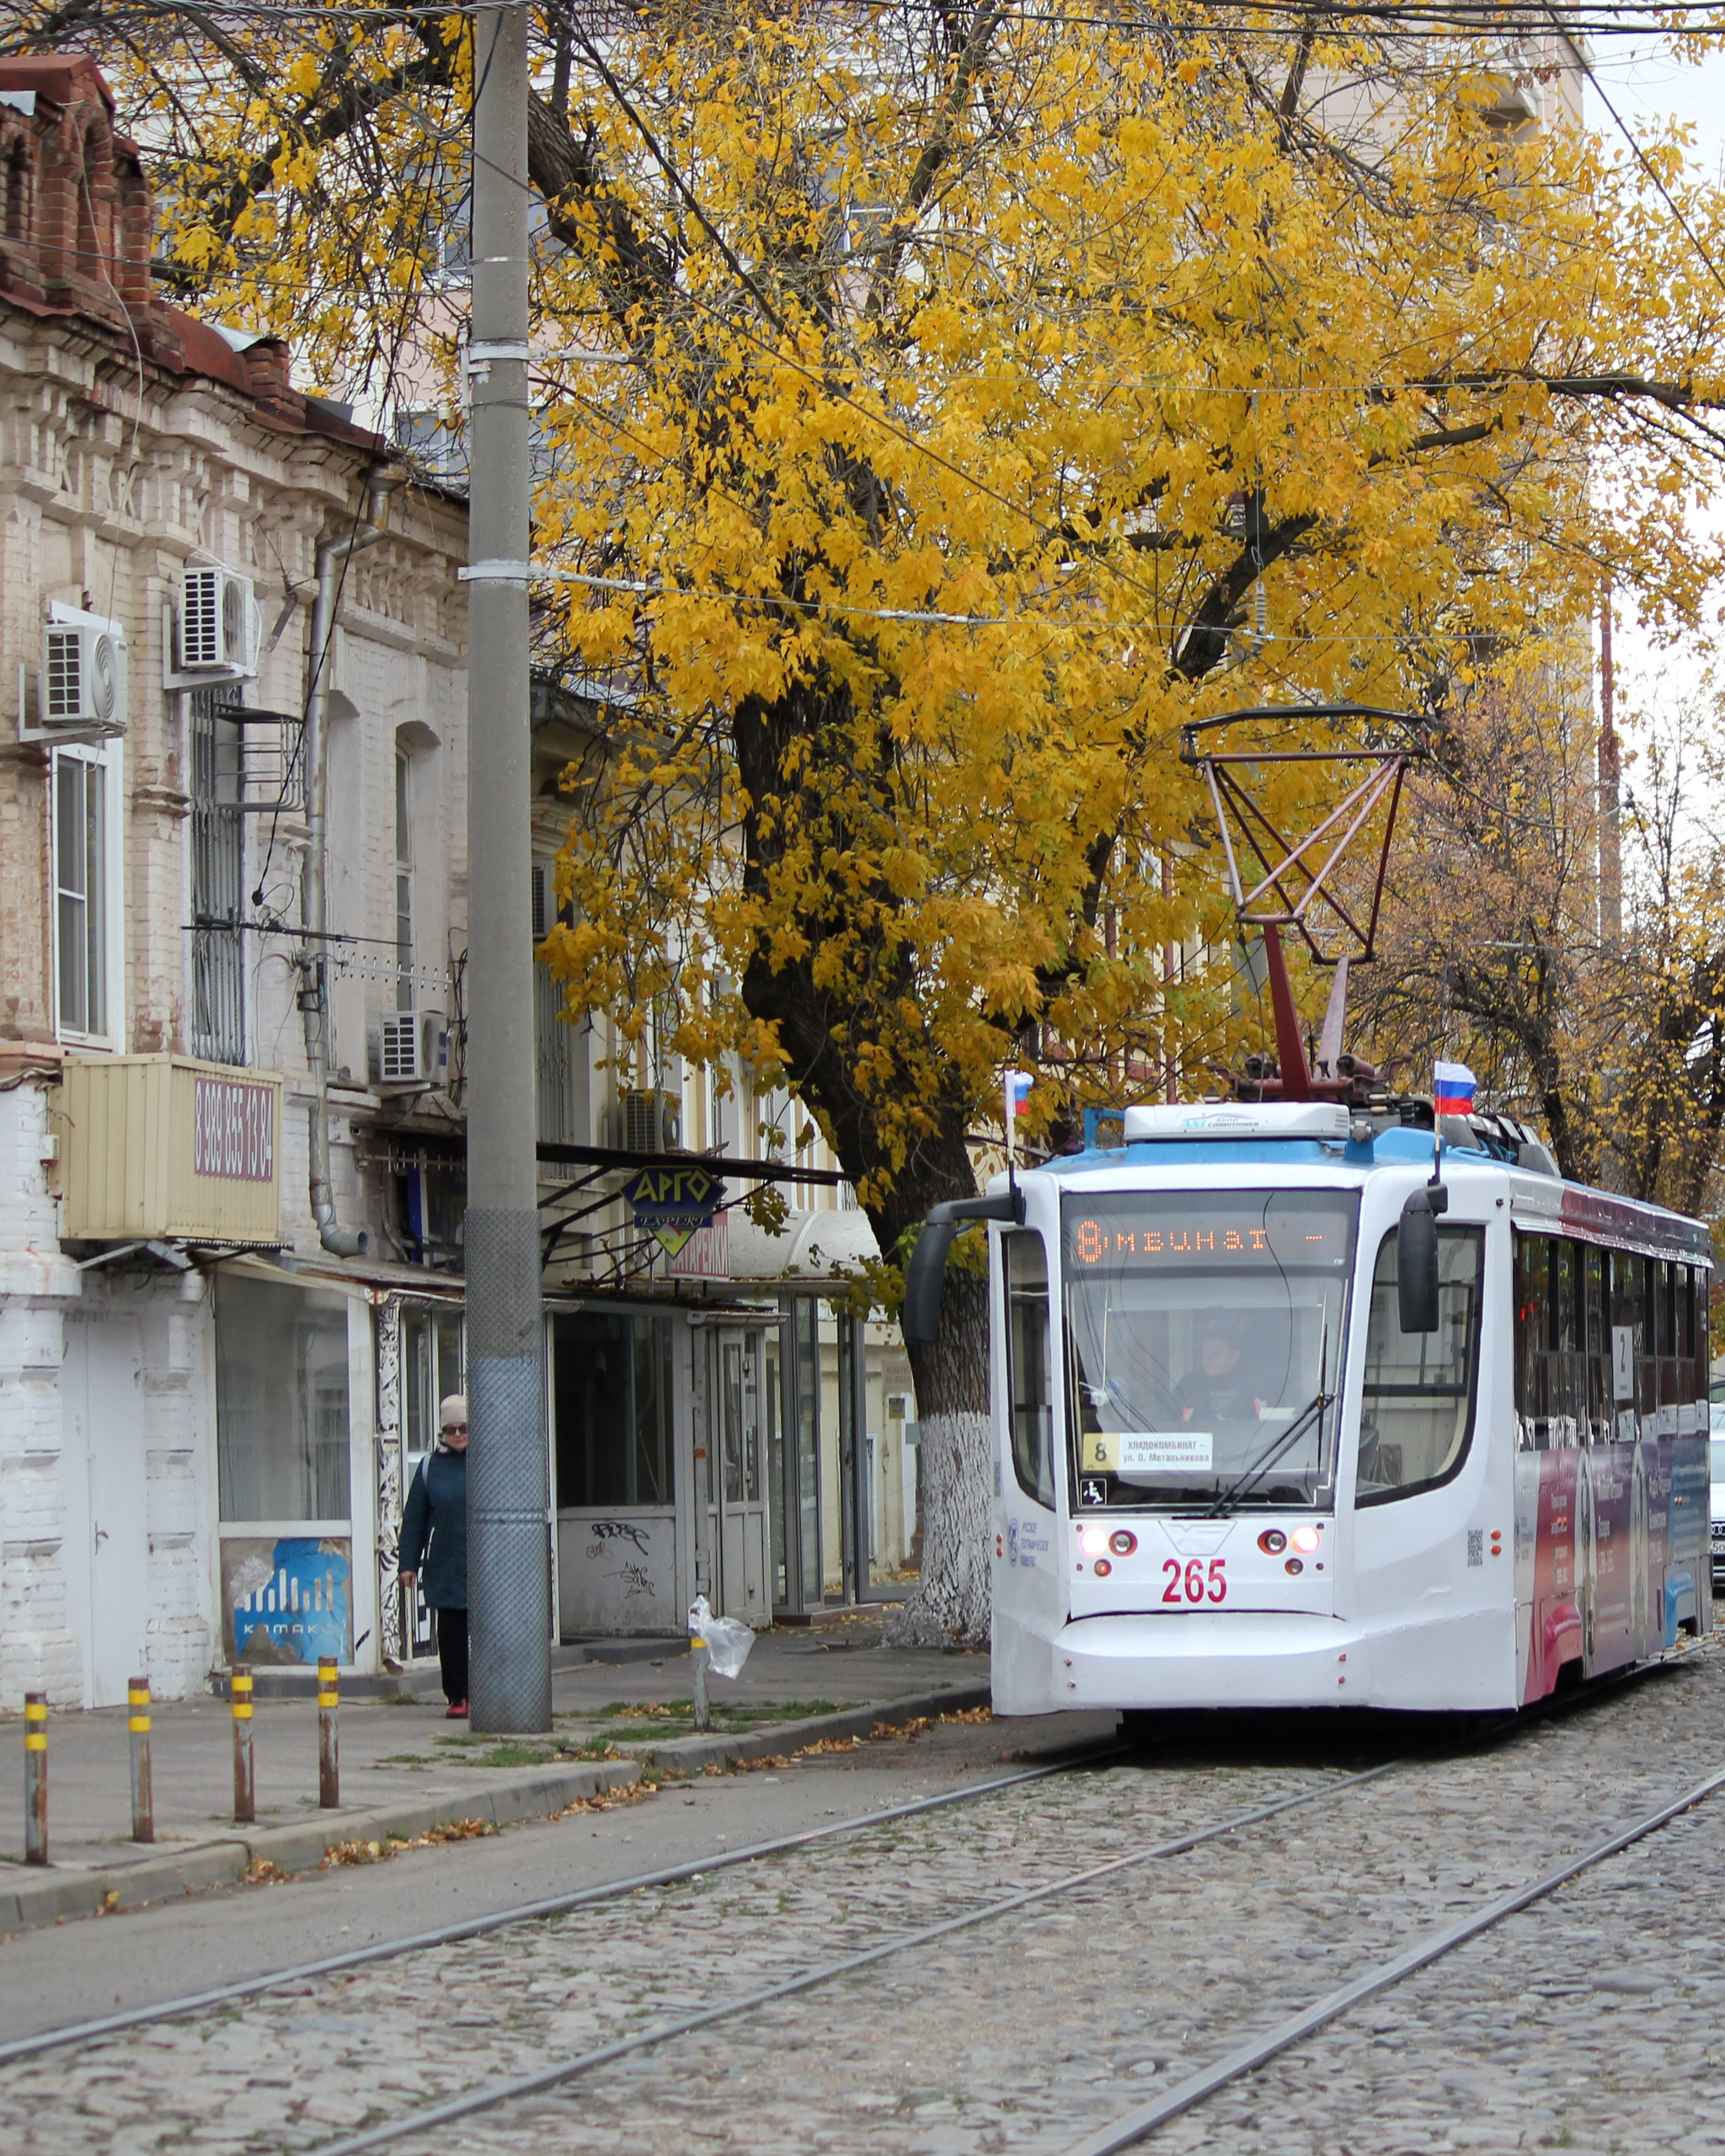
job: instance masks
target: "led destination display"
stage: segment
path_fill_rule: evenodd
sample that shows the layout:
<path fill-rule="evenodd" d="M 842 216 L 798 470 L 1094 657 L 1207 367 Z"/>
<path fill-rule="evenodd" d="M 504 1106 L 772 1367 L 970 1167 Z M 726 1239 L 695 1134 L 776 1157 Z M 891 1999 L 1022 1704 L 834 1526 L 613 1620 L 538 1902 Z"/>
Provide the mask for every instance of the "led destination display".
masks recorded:
<path fill-rule="evenodd" d="M 1307 1199 L 1290 1204 L 1280 1196 L 1267 1205 L 1262 1194 L 1243 1193 L 1238 1203 L 1137 1196 L 1068 1210 L 1067 1260 L 1073 1267 L 1149 1270 L 1165 1267 L 1236 1269 L 1332 1263 L 1347 1259 L 1352 1251 L 1352 1207 Z"/>

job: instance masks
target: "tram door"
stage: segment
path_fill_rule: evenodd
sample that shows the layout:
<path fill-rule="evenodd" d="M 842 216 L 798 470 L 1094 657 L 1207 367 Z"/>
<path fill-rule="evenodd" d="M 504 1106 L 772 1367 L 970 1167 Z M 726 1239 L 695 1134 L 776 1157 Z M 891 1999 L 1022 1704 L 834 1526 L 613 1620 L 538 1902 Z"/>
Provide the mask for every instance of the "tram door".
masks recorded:
<path fill-rule="evenodd" d="M 716 1417 L 719 1472 L 717 1515 L 720 1612 L 756 1625 L 769 1620 L 768 1567 L 769 1528 L 765 1458 L 764 1338 L 761 1328 L 724 1328 L 718 1331 Z"/>
<path fill-rule="evenodd" d="M 1398 1240 L 1393 1226 L 1383 1236 L 1375 1264 L 1360 1404 L 1354 1514 L 1351 1525 L 1352 1586 L 1341 1614 L 1378 1629 L 1370 1680 L 1375 1689 L 1418 1686 L 1433 1707 L 1475 1705 L 1477 1684 L 1496 1681 L 1485 1666 L 1491 1644 L 1504 1629 L 1492 1610 L 1500 1585 L 1487 1569 L 1477 1520 L 1477 1477 L 1463 1475 L 1473 1444 L 1485 1280 L 1485 1230 L 1482 1225 L 1448 1221 L 1439 1228 L 1439 1326 L 1434 1333 L 1403 1332 L 1399 1316 Z M 1471 1636 L 1457 1629 L 1464 1620 L 1478 1626 Z"/>

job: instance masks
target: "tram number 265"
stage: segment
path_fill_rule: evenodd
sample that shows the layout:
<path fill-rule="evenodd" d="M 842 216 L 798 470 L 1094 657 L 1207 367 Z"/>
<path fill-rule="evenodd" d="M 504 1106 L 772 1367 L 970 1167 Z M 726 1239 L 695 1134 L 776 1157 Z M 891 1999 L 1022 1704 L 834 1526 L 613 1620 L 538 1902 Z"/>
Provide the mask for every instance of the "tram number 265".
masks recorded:
<path fill-rule="evenodd" d="M 1167 1582 L 1162 1600 L 1166 1604 L 1221 1604 L 1226 1598 L 1227 1588 L 1224 1558 L 1210 1558 L 1207 1566 L 1199 1558 L 1184 1561 L 1172 1558 L 1164 1561 L 1162 1569 Z"/>

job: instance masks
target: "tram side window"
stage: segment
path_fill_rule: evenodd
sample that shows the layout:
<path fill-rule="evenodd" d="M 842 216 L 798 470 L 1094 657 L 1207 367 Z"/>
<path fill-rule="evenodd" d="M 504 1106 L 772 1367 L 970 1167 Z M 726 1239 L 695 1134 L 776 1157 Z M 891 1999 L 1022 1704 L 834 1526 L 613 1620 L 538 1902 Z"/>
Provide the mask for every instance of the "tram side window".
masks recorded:
<path fill-rule="evenodd" d="M 1473 1427 L 1479 1346 L 1483 1230 L 1458 1225 L 1439 1229 L 1439 1326 L 1433 1334 L 1403 1334 L 1400 1326 L 1397 1235 L 1392 1229 L 1380 1246 L 1374 1275 L 1362 1394 L 1356 1502 L 1360 1508 L 1390 1502 L 1439 1486 L 1458 1472 L 1466 1455 Z"/>
<path fill-rule="evenodd" d="M 1610 1253 L 1610 1324 L 1613 1329 L 1628 1329 L 1634 1339 L 1636 1364 L 1641 1374 L 1636 1381 L 1639 1388 L 1647 1384 L 1648 1350 L 1643 1331 L 1643 1289 L 1645 1260 L 1620 1250 Z M 1616 1435 L 1616 1416 L 1642 1404 L 1641 1400 L 1617 1401 L 1614 1380 L 1614 1414 L 1612 1436 Z"/>
<path fill-rule="evenodd" d="M 1546 1449 L 1552 1444 L 1551 1369 L 1547 1335 L 1551 1292 L 1550 1276 L 1552 1241 L 1548 1237 L 1517 1235 L 1514 1247 L 1514 1395 L 1520 1449 Z"/>
<path fill-rule="evenodd" d="M 1583 1268 L 1584 1331 L 1587 1380 L 1586 1417 L 1589 1428 L 1589 1441 L 1599 1444 L 1609 1441 L 1612 1426 L 1612 1381 L 1610 1337 L 1605 1318 L 1605 1278 L 1606 1254 L 1599 1246 L 1582 1246 L 1579 1254 Z"/>
<path fill-rule="evenodd" d="M 1054 1506 L 1049 1297 L 1045 1249 L 1039 1233 L 1022 1230 L 1002 1236 L 1007 1299 L 1007 1348 L 1011 1447 L 1016 1478 L 1025 1494 L 1050 1510 Z"/>
<path fill-rule="evenodd" d="M 1514 1397 L 1520 1449 L 1543 1450 L 1606 1441 L 1610 1433 L 1611 1385 L 1605 1254 L 1600 1248 L 1555 1237 L 1518 1234 L 1515 1240 Z"/>

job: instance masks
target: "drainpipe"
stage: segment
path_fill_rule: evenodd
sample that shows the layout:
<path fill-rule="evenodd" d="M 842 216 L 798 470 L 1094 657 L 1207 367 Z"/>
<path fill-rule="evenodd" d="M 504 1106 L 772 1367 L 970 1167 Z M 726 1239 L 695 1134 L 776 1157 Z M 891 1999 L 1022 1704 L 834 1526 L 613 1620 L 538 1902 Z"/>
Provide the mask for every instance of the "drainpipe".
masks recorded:
<path fill-rule="evenodd" d="M 311 629 L 311 673 L 303 744 L 307 782 L 307 846 L 303 875 L 302 914 L 308 946 L 302 962 L 301 997 L 307 1064 L 314 1090 L 309 1126 L 308 1172 L 310 1208 L 323 1248 L 344 1257 L 364 1255 L 369 1246 L 365 1230 L 340 1225 L 336 1218 L 330 1176 L 328 1112 L 328 1033 L 327 961 L 327 850 L 329 662 L 342 570 L 351 558 L 382 541 L 388 498 L 406 474 L 379 467 L 367 474 L 366 515 L 341 536 L 320 542 L 316 554 L 316 590 Z"/>

